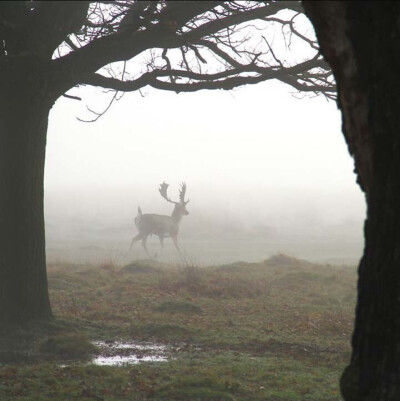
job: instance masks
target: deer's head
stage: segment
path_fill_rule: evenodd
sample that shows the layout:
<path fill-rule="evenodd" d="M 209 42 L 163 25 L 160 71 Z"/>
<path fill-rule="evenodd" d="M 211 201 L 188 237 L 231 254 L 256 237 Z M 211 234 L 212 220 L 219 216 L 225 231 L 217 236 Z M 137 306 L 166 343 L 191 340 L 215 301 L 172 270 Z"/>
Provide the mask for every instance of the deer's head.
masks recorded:
<path fill-rule="evenodd" d="M 179 194 L 179 201 L 177 202 L 173 201 L 169 198 L 167 194 L 167 190 L 169 185 L 164 182 L 160 185 L 159 191 L 162 197 L 168 201 L 169 202 L 174 204 L 175 206 L 174 210 L 172 214 L 174 216 L 181 216 L 188 215 L 189 213 L 186 208 L 187 202 L 188 204 L 190 200 L 185 201 L 186 186 L 185 182 L 181 184 L 181 188 Z"/>

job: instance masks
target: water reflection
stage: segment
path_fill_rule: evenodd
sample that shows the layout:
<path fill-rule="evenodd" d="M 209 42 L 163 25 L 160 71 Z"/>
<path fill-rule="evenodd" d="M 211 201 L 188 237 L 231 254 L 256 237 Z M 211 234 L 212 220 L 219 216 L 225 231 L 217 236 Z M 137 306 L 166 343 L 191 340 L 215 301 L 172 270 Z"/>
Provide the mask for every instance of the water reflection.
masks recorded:
<path fill-rule="evenodd" d="M 137 364 L 143 362 L 166 362 L 168 359 L 168 350 L 166 346 L 158 344 L 150 343 L 125 342 L 119 341 L 96 341 L 92 343 L 101 349 L 101 355 L 92 360 L 92 363 L 96 365 L 107 366 L 117 366 L 131 364 Z"/>

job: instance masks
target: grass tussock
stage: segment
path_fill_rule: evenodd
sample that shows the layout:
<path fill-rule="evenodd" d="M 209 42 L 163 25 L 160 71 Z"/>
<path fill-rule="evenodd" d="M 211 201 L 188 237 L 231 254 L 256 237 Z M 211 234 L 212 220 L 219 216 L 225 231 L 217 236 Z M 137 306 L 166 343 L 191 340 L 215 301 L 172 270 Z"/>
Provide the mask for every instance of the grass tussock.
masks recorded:
<path fill-rule="evenodd" d="M 280 253 L 276 255 L 274 255 L 263 262 L 268 266 L 288 268 L 293 268 L 291 267 L 299 268 L 312 267 L 313 265 L 312 263 L 302 259 L 300 259 L 293 257 Z"/>
<path fill-rule="evenodd" d="M 229 271 L 217 269 L 206 269 L 193 266 L 182 267 L 177 274 L 165 274 L 160 277 L 159 284 L 160 291 L 169 294 L 185 294 L 195 297 L 205 297 L 214 299 L 225 298 L 251 298 L 265 295 L 269 293 L 269 283 L 264 278 L 257 281 L 249 277 L 249 272 L 245 272 L 238 276 Z"/>
<path fill-rule="evenodd" d="M 67 334 L 52 335 L 39 344 L 39 352 L 49 357 L 67 359 L 80 359 L 84 360 L 89 359 L 98 351 L 97 347 L 90 342 L 86 335 L 82 334 L 67 333 Z"/>
<path fill-rule="evenodd" d="M 168 265 L 162 263 L 154 260 L 138 260 L 130 263 L 122 268 L 122 271 L 126 273 L 133 273 L 131 274 L 140 273 L 154 273 L 162 271 L 162 269 L 166 269 Z"/>

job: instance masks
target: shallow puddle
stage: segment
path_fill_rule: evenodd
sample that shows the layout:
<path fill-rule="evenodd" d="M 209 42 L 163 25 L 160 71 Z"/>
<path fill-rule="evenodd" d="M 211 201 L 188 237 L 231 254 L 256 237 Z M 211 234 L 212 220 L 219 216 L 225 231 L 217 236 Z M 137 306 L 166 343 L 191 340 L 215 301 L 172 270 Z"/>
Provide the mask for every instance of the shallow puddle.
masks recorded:
<path fill-rule="evenodd" d="M 92 343 L 101 349 L 101 355 L 93 359 L 91 363 L 96 365 L 109 366 L 114 366 L 136 364 L 143 362 L 167 362 L 169 355 L 167 346 L 151 343 L 126 342 L 114 341 L 96 341 Z"/>

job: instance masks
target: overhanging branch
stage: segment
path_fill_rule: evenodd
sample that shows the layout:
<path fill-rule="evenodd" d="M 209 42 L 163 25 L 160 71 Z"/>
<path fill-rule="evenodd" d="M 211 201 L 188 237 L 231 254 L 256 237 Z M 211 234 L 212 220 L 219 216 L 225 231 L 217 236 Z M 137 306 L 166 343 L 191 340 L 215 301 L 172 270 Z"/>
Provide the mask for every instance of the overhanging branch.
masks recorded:
<path fill-rule="evenodd" d="M 232 89 L 236 87 L 248 84 L 253 84 L 267 80 L 276 79 L 291 85 L 299 90 L 335 94 L 336 90 L 336 85 L 314 85 L 312 86 L 301 83 L 301 77 L 295 75 L 301 72 L 301 66 L 308 66 L 312 63 L 312 59 L 299 65 L 292 67 L 277 69 L 267 68 L 263 69 L 253 65 L 241 66 L 241 68 L 224 71 L 219 73 L 209 74 L 202 74 L 191 71 L 183 70 L 155 70 L 151 72 L 145 73 L 135 80 L 124 81 L 104 76 L 96 73 L 86 77 L 81 83 L 111 89 L 118 91 L 130 92 L 138 90 L 146 86 L 150 86 L 159 89 L 181 92 L 185 91 L 190 92 L 205 89 Z M 158 79 L 172 75 L 175 79 L 168 81 Z M 176 82 L 183 78 L 189 79 L 190 81 L 183 83 Z M 256 75 L 239 76 L 244 73 L 258 73 Z M 314 60 L 315 64 L 323 60 Z"/>

